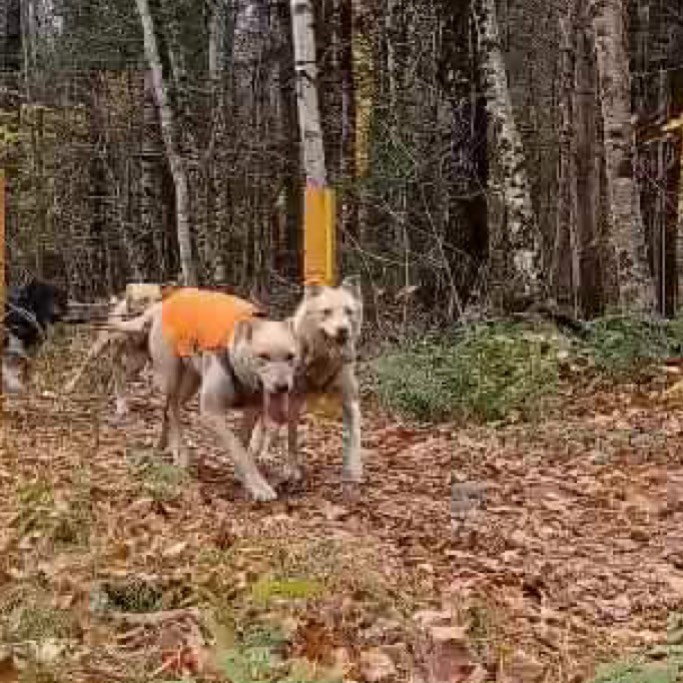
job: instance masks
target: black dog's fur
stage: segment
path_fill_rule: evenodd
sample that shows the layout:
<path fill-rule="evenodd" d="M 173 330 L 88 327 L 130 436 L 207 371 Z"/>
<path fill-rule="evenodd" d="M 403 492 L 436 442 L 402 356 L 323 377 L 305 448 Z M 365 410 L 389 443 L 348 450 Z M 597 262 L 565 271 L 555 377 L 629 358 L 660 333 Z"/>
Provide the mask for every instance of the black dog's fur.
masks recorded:
<path fill-rule="evenodd" d="M 66 292 L 53 284 L 34 279 L 26 285 L 10 289 L 5 307 L 5 321 L 4 349 L 7 348 L 10 335 L 19 341 L 25 353 L 31 353 L 37 350 L 45 339 L 48 328 L 58 322 L 64 319 L 68 311 L 68 300 Z"/>

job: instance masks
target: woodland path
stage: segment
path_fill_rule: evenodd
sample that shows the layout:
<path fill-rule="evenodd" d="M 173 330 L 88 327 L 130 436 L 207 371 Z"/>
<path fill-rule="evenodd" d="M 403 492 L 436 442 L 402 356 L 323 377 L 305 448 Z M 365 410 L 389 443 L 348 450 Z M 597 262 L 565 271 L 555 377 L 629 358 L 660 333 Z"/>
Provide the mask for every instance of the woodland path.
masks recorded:
<path fill-rule="evenodd" d="M 340 484 L 340 426 L 335 420 L 316 417 L 306 419 L 306 483 L 269 505 L 247 503 L 228 466 L 219 466 L 216 452 L 193 425 L 189 433 L 194 452 L 206 454 L 202 464 L 171 496 L 159 495 L 159 482 L 141 483 L 141 469 L 130 464 L 150 455 L 159 420 L 160 401 L 139 386 L 129 416 L 121 426 L 108 421 L 109 405 L 81 397 L 69 400 L 47 395 L 8 404 L 4 415 L 0 465 L 0 597 L 41 584 L 62 609 L 71 610 L 78 625 L 78 671 L 106 671 L 86 656 L 107 631 L 86 608 L 97 580 L 135 573 L 203 583 L 201 554 L 242 541 L 271 537 L 339 542 L 349 549 L 350 572 L 377 571 L 402 613 L 428 608 L 450 614 L 452 624 L 464 627 L 471 653 L 451 655 L 452 681 L 481 680 L 485 668 L 494 681 L 582 681 L 596 663 L 625 650 L 665 640 L 668 616 L 683 603 L 683 410 L 664 405 L 655 393 L 621 391 L 569 397 L 562 412 L 533 424 L 426 428 L 399 424 L 373 410 L 367 410 L 364 435 L 368 480 L 359 498 L 345 496 Z M 330 660 L 324 648 L 346 650 L 351 680 L 362 680 L 364 652 L 387 651 L 397 668 L 387 680 L 411 680 L 406 672 L 421 651 L 407 629 L 382 616 L 373 624 L 374 599 L 359 596 L 356 626 L 327 621 L 328 645 L 317 643 L 313 659 Z M 33 507 L 52 519 L 74 504 L 74 493 L 85 484 L 89 501 L 89 543 L 68 548 L 56 543 L 49 523 L 30 518 Z M 452 477 L 487 482 L 486 504 L 469 516 L 464 528 L 455 531 L 451 518 Z M 27 503 L 39 485 L 49 489 L 51 502 Z M 299 633 L 299 647 L 309 636 Z M 117 667 L 115 652 L 108 666 Z"/>

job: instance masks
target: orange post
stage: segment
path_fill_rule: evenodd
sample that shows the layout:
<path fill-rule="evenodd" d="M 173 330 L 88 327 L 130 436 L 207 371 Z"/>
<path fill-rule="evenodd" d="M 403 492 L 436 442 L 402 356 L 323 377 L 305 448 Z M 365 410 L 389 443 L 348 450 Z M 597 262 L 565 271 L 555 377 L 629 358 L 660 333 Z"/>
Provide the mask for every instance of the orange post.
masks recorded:
<path fill-rule="evenodd" d="M 305 192 L 304 223 L 304 284 L 334 286 L 336 278 L 336 245 L 335 222 L 336 211 L 334 190 L 308 183 Z M 308 409 L 319 416 L 338 419 L 341 412 L 341 404 L 338 397 L 325 394 L 320 394 L 308 399 Z"/>
<path fill-rule="evenodd" d="M 305 190 L 304 223 L 304 284 L 318 284 L 332 286 L 335 281 L 336 240 L 335 231 L 335 198 L 333 190 L 327 187 L 319 187 L 309 183 Z"/>

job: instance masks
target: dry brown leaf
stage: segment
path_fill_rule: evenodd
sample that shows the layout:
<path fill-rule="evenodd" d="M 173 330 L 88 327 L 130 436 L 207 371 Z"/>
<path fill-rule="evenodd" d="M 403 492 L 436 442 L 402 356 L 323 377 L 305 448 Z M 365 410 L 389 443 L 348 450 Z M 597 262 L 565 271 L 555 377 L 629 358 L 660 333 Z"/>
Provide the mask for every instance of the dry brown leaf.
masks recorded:
<path fill-rule="evenodd" d="M 188 542 L 184 541 L 181 541 L 165 549 L 162 554 L 164 558 L 169 559 L 173 559 L 179 557 L 184 551 L 188 546 Z"/>
<path fill-rule="evenodd" d="M 0 683 L 18 683 L 20 671 L 16 666 L 13 656 L 10 654 L 0 655 Z"/>
<path fill-rule="evenodd" d="M 500 683 L 540 683 L 546 679 L 545 673 L 545 668 L 540 662 L 530 655 L 521 650 L 517 650 L 505 661 L 500 679 Z"/>
<path fill-rule="evenodd" d="M 365 680 L 369 683 L 378 683 L 392 678 L 396 673 L 396 668 L 391 658 L 384 652 L 380 649 L 376 648 L 361 653 L 360 662 L 360 670 Z"/>

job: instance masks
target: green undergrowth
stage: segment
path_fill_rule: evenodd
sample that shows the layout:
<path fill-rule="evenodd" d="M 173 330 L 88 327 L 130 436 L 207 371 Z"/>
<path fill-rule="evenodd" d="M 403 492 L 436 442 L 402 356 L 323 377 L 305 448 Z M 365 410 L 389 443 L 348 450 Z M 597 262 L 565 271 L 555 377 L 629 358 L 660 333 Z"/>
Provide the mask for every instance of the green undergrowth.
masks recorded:
<path fill-rule="evenodd" d="M 158 502 L 170 502 L 178 498 L 190 481 L 187 473 L 184 469 L 163 461 L 153 452 L 140 451 L 128 453 L 128 462 L 132 472 L 139 483 L 140 492 Z"/>
<path fill-rule="evenodd" d="M 86 546 L 89 540 L 90 526 L 92 521 L 93 507 L 89 488 L 85 482 L 80 479 L 75 479 L 68 496 L 64 499 L 57 499 L 50 483 L 43 479 L 37 478 L 33 480 L 18 483 L 17 490 L 18 513 L 16 519 L 19 532 L 27 543 L 29 538 L 42 539 L 59 547 Z"/>
<path fill-rule="evenodd" d="M 580 355 L 590 359 L 594 362 L 596 369 L 614 378 L 629 378 L 641 371 L 646 371 L 653 366 L 669 358 L 683 355 L 683 319 L 666 320 L 617 316 L 598 319 L 590 324 L 588 337 L 578 349 Z"/>
<path fill-rule="evenodd" d="M 659 648 L 645 655 L 628 660 L 600 667 L 595 678 L 589 683 L 676 683 L 683 680 L 683 648 L 679 647 L 665 647 Z"/>
<path fill-rule="evenodd" d="M 387 633 L 405 643 L 413 634 L 411 618 L 418 606 L 405 578 L 380 546 L 350 539 L 330 540 L 289 534 L 285 537 L 264 535 L 237 537 L 223 547 L 207 547 L 193 558 L 191 571 L 163 571 L 109 575 L 90 586 L 87 602 L 79 601 L 78 610 L 62 606 L 49 577 L 34 572 L 13 587 L 0 588 L 0 682 L 2 678 L 2 653 L 23 654 L 19 648 L 31 643 L 30 657 L 45 650 L 51 657 L 22 661 L 20 683 L 65 683 L 72 680 L 70 651 L 93 656 L 83 644 L 84 634 L 93 628 L 110 642 L 106 664 L 122 683 L 341 683 L 348 679 L 354 647 L 372 647 L 382 642 Z M 153 614 L 185 609 L 198 628 L 195 636 L 185 641 L 188 658 L 201 663 L 201 674 L 159 677 L 157 673 L 168 661 L 156 646 L 155 631 L 170 628 L 165 620 L 156 621 Z M 142 629 L 133 628 L 140 640 L 133 651 L 117 647 L 118 638 L 131 629 L 120 615 L 139 616 L 147 627 L 144 639 Z M 346 656 L 338 658 L 341 647 Z M 50 648 L 53 642 L 61 649 Z"/>
<path fill-rule="evenodd" d="M 289 659 L 286 654 L 289 643 L 288 636 L 276 628 L 255 627 L 248 630 L 241 634 L 234 646 L 222 653 L 218 660 L 219 667 L 228 680 L 233 683 L 342 683 L 342 677 L 332 672 L 322 671 L 311 662 L 301 659 Z"/>
<path fill-rule="evenodd" d="M 586 324 L 584 334 L 562 331 L 552 324 L 544 322 L 501 322 L 463 327 L 442 335 L 408 341 L 384 354 L 371 365 L 370 386 L 385 408 L 410 419 L 429 422 L 456 419 L 485 422 L 508 419 L 530 419 L 540 414 L 549 399 L 556 395 L 566 380 L 580 381 L 582 377 L 599 375 L 610 381 L 626 381 L 651 371 L 665 360 L 683 354 L 683 319 L 671 321 L 611 315 Z"/>
<path fill-rule="evenodd" d="M 669 618 L 669 629 L 667 643 L 652 648 L 642 653 L 600 666 L 590 683 L 676 683 L 683 680 L 683 615 L 674 612 Z"/>
<path fill-rule="evenodd" d="M 6 588 L 0 591 L 0 647 L 7 644 L 30 641 L 43 642 L 52 639 L 63 639 L 73 637 L 78 633 L 78 624 L 73 614 L 68 610 L 58 607 L 46 587 L 37 585 L 21 585 Z"/>
<path fill-rule="evenodd" d="M 199 605 L 206 616 L 206 627 L 211 636 L 213 659 L 223 681 L 231 683 L 342 683 L 345 674 L 334 661 L 335 648 L 344 643 L 346 629 L 358 631 L 362 624 L 376 621 L 399 624 L 413 612 L 413 606 L 407 606 L 405 617 L 394 593 L 394 578 L 392 574 L 385 575 L 386 564 L 377 560 L 381 555 L 376 548 L 368 548 L 354 542 L 270 537 L 260 537 L 257 541 L 252 538 L 237 541 L 224 550 L 215 549 L 202 553 L 197 559 L 197 569 L 206 580 L 196 587 Z"/>
<path fill-rule="evenodd" d="M 500 419 L 516 411 L 528 416 L 539 408 L 544 397 L 551 393 L 559 380 L 557 356 L 562 347 L 563 338 L 549 326 L 536 329 L 512 324 L 473 327 L 445 336 L 410 342 L 381 357 L 374 365 L 374 387 L 384 406 L 408 417 L 425 421 L 455 418 L 486 420 Z"/>

